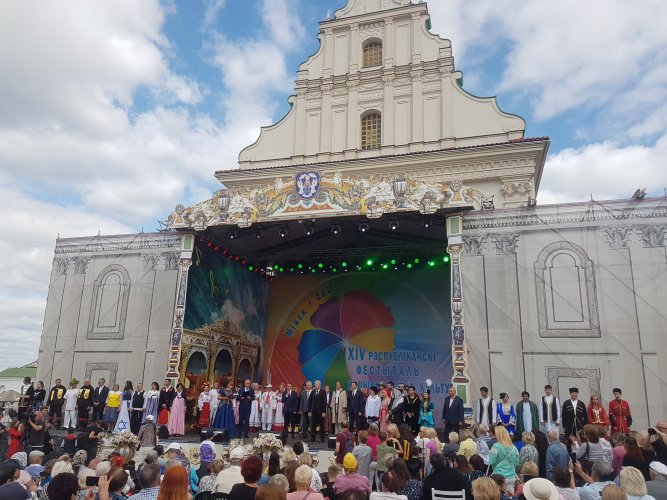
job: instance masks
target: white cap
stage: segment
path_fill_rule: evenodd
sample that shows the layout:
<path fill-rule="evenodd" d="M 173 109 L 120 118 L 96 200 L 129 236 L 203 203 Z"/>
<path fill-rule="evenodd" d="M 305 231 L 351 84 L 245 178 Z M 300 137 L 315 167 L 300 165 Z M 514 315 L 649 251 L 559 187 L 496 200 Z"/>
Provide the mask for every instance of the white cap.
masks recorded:
<path fill-rule="evenodd" d="M 146 418 L 147 421 L 152 421 L 154 420 L 154 416 L 152 415 L 147 415 Z"/>
<path fill-rule="evenodd" d="M 265 388 L 272 388 L 272 386 L 270 383 L 266 385 Z"/>
<path fill-rule="evenodd" d="M 239 461 L 243 459 L 245 455 L 244 453 L 244 449 L 241 447 L 235 447 L 237 448 L 233 448 L 230 452 L 230 460 L 233 461 Z"/>
<path fill-rule="evenodd" d="M 166 451 L 174 450 L 178 451 L 182 450 L 181 445 L 178 443 L 170 443 Z"/>
<path fill-rule="evenodd" d="M 649 464 L 650 469 L 651 469 L 656 473 L 667 477 L 667 465 L 657 461 L 654 461 Z"/>

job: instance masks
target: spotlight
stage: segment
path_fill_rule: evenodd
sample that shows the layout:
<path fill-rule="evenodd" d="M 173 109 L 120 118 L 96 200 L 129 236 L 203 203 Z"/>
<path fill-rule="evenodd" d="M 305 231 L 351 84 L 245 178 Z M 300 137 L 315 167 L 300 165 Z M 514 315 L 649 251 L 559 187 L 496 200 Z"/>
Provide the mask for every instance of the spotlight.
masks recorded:
<path fill-rule="evenodd" d="M 389 226 L 391 230 L 397 230 L 399 227 L 399 221 L 397 220 L 393 220 L 391 221 L 390 222 L 390 226 Z"/>
<path fill-rule="evenodd" d="M 304 231 L 306 236 L 310 236 L 314 234 L 315 229 L 313 224 L 307 224 Z"/>
<path fill-rule="evenodd" d="M 228 235 L 230 239 L 236 239 L 238 236 L 238 234 L 236 230 L 231 230 Z"/>
<path fill-rule="evenodd" d="M 430 218 L 423 218 L 421 223 L 423 228 L 429 228 L 432 224 L 432 222 Z"/>
<path fill-rule="evenodd" d="M 361 233 L 365 233 L 369 231 L 369 224 L 365 222 L 359 224 L 359 230 Z"/>
<path fill-rule="evenodd" d="M 266 275 L 270 277 L 276 276 L 275 275 L 275 271 L 273 266 L 270 265 L 266 267 Z"/>
<path fill-rule="evenodd" d="M 279 233 L 280 237 L 283 238 L 287 237 L 289 233 L 289 230 L 287 226 L 284 226 L 280 228 Z"/>
<path fill-rule="evenodd" d="M 340 234 L 342 230 L 340 225 L 338 224 L 333 224 L 331 228 L 331 232 L 335 235 Z"/>
<path fill-rule="evenodd" d="M 263 238 L 264 236 L 264 231 L 262 230 L 257 230 L 255 234 L 256 238 L 259 239 Z"/>
<path fill-rule="evenodd" d="M 447 255 L 446 254 L 443 258 L 443 262 L 446 263 L 448 263 L 450 261 L 450 257 Z"/>

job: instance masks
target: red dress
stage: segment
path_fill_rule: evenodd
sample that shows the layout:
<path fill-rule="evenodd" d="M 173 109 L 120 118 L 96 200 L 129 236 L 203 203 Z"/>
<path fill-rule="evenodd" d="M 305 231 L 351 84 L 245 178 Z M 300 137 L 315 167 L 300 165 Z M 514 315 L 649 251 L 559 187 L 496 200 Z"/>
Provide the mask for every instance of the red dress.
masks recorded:
<path fill-rule="evenodd" d="M 14 428 L 9 428 L 8 432 L 10 439 L 7 455 L 8 458 L 11 458 L 15 453 L 23 451 L 23 447 L 21 442 L 21 438 L 24 432 L 18 430 Z"/>

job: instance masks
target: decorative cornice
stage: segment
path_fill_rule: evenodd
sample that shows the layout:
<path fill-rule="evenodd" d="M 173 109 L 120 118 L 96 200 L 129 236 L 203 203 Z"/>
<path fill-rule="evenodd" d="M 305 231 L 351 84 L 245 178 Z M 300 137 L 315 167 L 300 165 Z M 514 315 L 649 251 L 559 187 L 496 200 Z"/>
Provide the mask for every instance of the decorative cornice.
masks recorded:
<path fill-rule="evenodd" d="M 602 229 L 602 235 L 609 249 L 616 249 L 627 248 L 629 239 L 629 235 L 631 232 L 631 227 L 607 227 Z"/>
<path fill-rule="evenodd" d="M 55 252 L 56 255 L 65 254 L 89 253 L 91 254 L 114 251 L 142 250 L 151 249 L 174 248 L 180 248 L 181 239 L 181 235 L 177 233 L 140 233 L 133 235 L 97 236 L 90 238 L 82 238 L 62 239 L 57 241 Z"/>

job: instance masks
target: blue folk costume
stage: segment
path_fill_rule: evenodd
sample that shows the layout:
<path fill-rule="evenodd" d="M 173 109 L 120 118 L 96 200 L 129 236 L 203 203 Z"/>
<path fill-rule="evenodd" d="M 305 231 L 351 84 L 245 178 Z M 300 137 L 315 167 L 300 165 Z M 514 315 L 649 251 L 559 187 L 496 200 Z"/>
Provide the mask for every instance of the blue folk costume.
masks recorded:
<path fill-rule="evenodd" d="M 516 419 L 516 415 L 514 405 L 510 403 L 504 404 L 503 405 L 502 401 L 497 403 L 497 416 L 496 423 L 505 427 L 510 435 L 514 435 L 515 431 Z"/>
<path fill-rule="evenodd" d="M 433 412 L 434 408 L 434 403 L 429 399 L 426 401 L 422 400 L 422 402 L 420 406 L 419 425 L 424 427 L 431 428 L 435 427 Z"/>
<path fill-rule="evenodd" d="M 231 439 L 236 437 L 236 429 L 234 408 L 232 402 L 233 391 L 231 390 L 221 389 L 219 393 L 221 397 L 212 427 L 215 429 L 226 429 L 228 436 Z"/>

